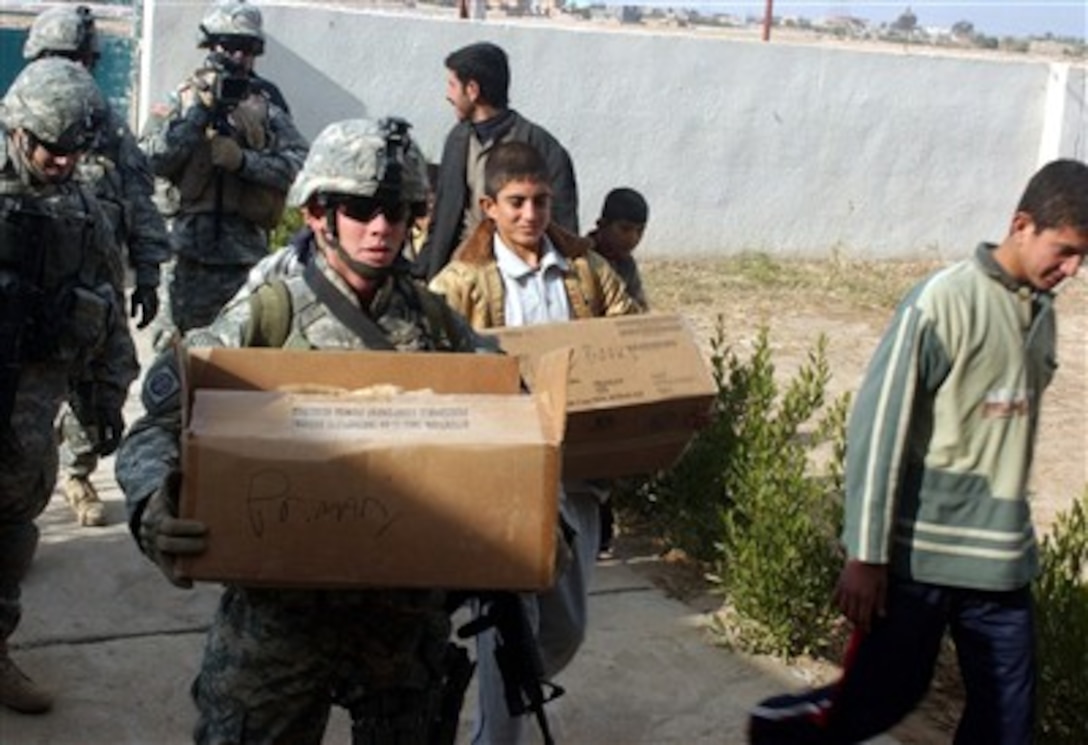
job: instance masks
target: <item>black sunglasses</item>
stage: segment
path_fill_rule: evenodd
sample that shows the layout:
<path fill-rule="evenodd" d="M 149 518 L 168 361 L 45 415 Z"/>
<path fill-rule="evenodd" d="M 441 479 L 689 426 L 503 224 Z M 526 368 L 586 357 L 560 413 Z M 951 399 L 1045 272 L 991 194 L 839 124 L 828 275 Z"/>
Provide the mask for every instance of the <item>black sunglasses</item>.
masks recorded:
<path fill-rule="evenodd" d="M 68 157 L 77 155 L 87 149 L 87 143 L 82 141 L 69 143 L 54 143 L 43 140 L 30 132 L 26 132 L 32 149 L 35 147 L 40 147 L 47 151 L 52 157 Z"/>
<path fill-rule="evenodd" d="M 224 52 L 230 54 L 238 52 L 245 54 L 256 54 L 260 44 L 254 40 L 242 37 L 244 38 L 228 38 L 220 39 L 215 42 L 215 46 Z"/>
<path fill-rule="evenodd" d="M 359 222 L 368 222 L 376 218 L 379 214 L 383 214 L 391 223 L 397 223 L 405 219 L 410 210 L 410 205 L 398 199 L 380 198 L 360 196 L 338 198 L 335 204 L 344 215 Z"/>

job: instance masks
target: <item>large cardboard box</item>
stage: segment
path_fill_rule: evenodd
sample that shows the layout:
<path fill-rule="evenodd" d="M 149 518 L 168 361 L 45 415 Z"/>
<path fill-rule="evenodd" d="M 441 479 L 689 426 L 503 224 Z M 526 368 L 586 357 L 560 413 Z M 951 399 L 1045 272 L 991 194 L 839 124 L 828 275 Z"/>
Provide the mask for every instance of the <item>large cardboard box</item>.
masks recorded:
<path fill-rule="evenodd" d="M 207 349 L 184 352 L 183 371 L 187 402 L 183 424 L 181 516 L 203 520 L 209 527 L 207 552 L 179 562 L 179 574 L 195 579 L 287 587 L 412 587 L 542 589 L 553 584 L 557 498 L 569 349 L 546 360 L 532 396 L 523 392 L 516 360 L 494 355 L 269 350 L 265 349 Z"/>
<path fill-rule="evenodd" d="M 615 477 L 649 473 L 672 466 L 694 436 L 696 423 L 709 412 L 717 390 L 709 367 L 684 317 L 671 314 L 649 314 L 497 329 L 493 330 L 505 352 L 519 356 L 531 388 L 540 383 L 537 370 L 546 353 L 566 346 L 573 349 L 567 398 L 568 406 L 563 465 L 563 478 Z"/>

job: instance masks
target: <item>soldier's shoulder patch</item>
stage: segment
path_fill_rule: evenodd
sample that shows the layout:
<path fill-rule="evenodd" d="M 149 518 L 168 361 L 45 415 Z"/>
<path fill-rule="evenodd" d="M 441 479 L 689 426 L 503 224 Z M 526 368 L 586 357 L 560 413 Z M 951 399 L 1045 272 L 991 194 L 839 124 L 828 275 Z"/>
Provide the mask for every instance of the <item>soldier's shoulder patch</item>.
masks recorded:
<path fill-rule="evenodd" d="M 160 365 L 150 371 L 144 389 L 149 404 L 160 404 L 177 395 L 181 388 L 179 377 L 175 371 L 166 365 Z"/>

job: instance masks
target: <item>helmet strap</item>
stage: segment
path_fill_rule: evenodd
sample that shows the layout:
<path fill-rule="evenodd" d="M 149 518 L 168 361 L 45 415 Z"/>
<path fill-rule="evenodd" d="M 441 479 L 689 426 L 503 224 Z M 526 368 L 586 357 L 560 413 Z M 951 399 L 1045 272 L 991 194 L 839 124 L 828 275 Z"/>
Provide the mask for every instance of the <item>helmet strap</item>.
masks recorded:
<path fill-rule="evenodd" d="M 12 134 L 20 157 L 16 160 L 17 166 L 22 166 L 18 169 L 24 173 L 28 181 L 40 183 L 49 183 L 50 179 L 34 164 L 33 152 L 36 146 L 34 137 L 23 127 L 19 127 Z"/>
<path fill-rule="evenodd" d="M 325 204 L 325 227 L 318 236 L 319 243 L 323 242 L 327 248 L 333 250 L 342 262 L 357 275 L 371 281 L 379 281 L 384 279 L 392 273 L 392 266 L 376 267 L 354 259 L 345 250 L 339 240 L 336 222 L 336 208 L 334 204 Z"/>

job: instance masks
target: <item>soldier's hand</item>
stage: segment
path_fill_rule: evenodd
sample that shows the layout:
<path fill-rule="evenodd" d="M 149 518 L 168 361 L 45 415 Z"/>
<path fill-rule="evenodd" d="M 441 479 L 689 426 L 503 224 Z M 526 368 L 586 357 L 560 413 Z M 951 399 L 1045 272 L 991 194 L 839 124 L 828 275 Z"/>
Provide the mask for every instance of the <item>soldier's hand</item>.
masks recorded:
<path fill-rule="evenodd" d="M 214 94 L 216 82 L 216 72 L 212 70 L 199 70 L 180 88 L 180 102 L 182 111 L 187 111 L 194 105 L 198 104 L 210 112 L 215 106 Z"/>
<path fill-rule="evenodd" d="M 138 318 L 137 328 L 142 329 L 148 326 L 157 315 L 159 308 L 159 299 L 155 287 L 147 285 L 138 285 L 132 293 L 130 301 L 130 318 Z"/>
<path fill-rule="evenodd" d="M 93 450 L 97 455 L 106 456 L 113 454 L 117 449 L 121 441 L 125 426 L 123 415 L 121 409 L 105 408 L 100 408 L 95 411 L 97 430 L 97 441 Z"/>
<path fill-rule="evenodd" d="M 215 135 L 211 141 L 211 158 L 213 165 L 230 172 L 235 172 L 241 169 L 244 158 L 243 150 L 239 143 L 232 137 L 224 135 Z"/>
<path fill-rule="evenodd" d="M 193 583 L 191 579 L 176 576 L 174 565 L 177 557 L 197 555 L 206 551 L 206 525 L 201 521 L 177 518 L 177 503 L 181 482 L 181 473 L 174 472 L 169 475 L 164 483 L 149 499 L 142 514 L 139 535 L 140 548 L 160 569 L 169 581 L 177 587 L 191 588 Z"/>

